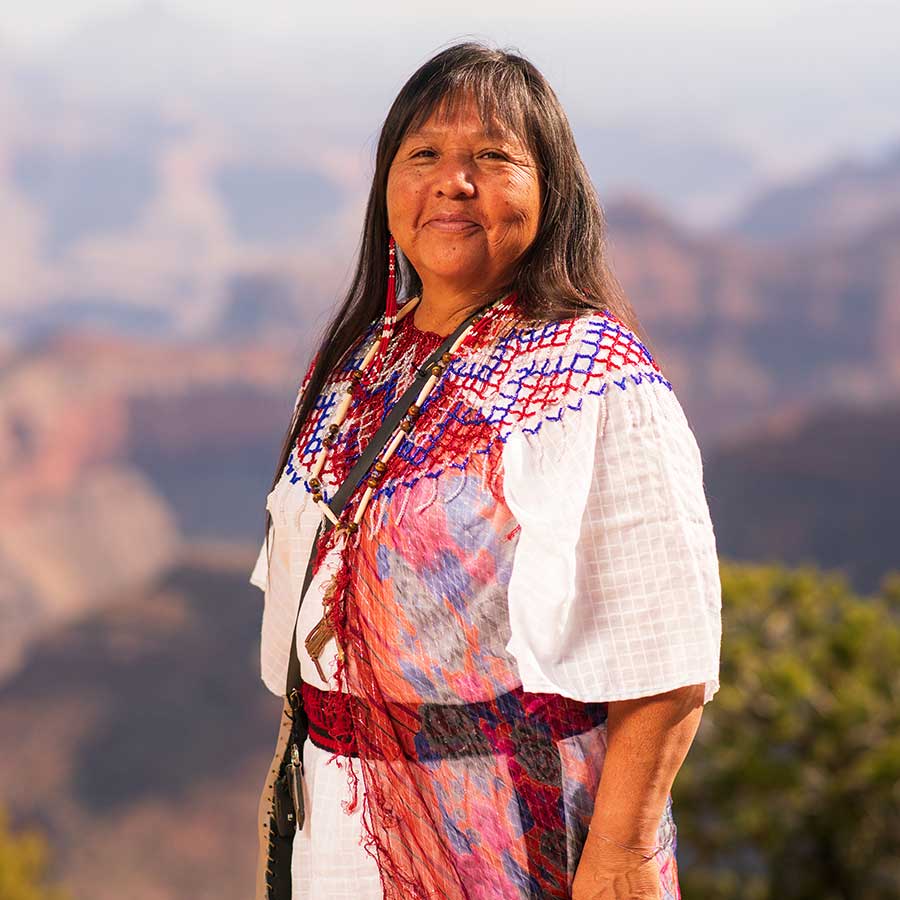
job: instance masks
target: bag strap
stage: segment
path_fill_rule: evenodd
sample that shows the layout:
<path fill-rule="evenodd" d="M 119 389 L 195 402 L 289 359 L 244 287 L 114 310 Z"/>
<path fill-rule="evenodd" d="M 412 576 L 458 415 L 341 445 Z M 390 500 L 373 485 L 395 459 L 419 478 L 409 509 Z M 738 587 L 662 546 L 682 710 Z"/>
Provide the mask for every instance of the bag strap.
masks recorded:
<path fill-rule="evenodd" d="M 376 458 L 395 431 L 400 421 L 408 413 L 408 408 L 418 396 L 431 373 L 432 366 L 439 361 L 474 318 L 482 311 L 484 307 L 474 312 L 456 327 L 419 367 L 411 384 L 392 408 L 328 505 L 337 518 L 352 494 L 367 475 Z M 295 713 L 299 713 L 301 705 L 300 690 L 301 680 L 299 659 L 297 655 L 296 630 L 301 605 L 313 576 L 313 562 L 319 537 L 335 524 L 323 516 L 312 543 L 293 629 L 285 693 Z"/>

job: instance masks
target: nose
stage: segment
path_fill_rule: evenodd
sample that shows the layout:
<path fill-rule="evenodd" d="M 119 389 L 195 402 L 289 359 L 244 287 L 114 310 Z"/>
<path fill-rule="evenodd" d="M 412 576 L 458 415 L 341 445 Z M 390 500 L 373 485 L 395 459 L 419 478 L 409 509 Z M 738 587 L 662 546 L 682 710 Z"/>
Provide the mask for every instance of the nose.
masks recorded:
<path fill-rule="evenodd" d="M 453 154 L 447 154 L 439 163 L 435 171 L 435 189 L 438 196 L 454 199 L 462 199 L 474 196 L 476 190 L 474 180 L 474 168 L 472 161 Z"/>

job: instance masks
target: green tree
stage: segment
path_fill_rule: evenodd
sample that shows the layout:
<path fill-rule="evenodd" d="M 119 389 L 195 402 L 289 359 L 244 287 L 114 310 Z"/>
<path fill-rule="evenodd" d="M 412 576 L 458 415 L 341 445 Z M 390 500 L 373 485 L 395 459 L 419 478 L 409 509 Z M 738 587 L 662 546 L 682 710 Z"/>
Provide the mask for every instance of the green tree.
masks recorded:
<path fill-rule="evenodd" d="M 672 790 L 678 833 L 680 879 L 685 900 L 898 900 L 900 893 L 900 572 L 887 576 L 877 597 L 855 597 L 842 576 L 808 567 L 795 569 L 722 563 L 723 629 L 721 688 L 704 712 L 698 735 Z"/>
<path fill-rule="evenodd" d="M 0 806 L 0 900 L 68 900 L 68 895 L 58 888 L 47 884 L 46 878 L 48 847 L 42 835 L 33 830 L 13 834 L 10 829 L 8 815 L 5 809 Z"/>

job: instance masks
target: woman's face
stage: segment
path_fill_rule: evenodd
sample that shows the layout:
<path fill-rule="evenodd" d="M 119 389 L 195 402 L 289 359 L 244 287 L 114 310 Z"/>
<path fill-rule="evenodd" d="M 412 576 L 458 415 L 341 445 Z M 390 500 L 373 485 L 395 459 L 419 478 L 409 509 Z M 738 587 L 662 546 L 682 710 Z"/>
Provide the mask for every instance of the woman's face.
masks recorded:
<path fill-rule="evenodd" d="M 451 120 L 438 121 L 433 114 L 416 133 L 407 133 L 393 160 L 388 174 L 387 191 L 388 226 L 398 245 L 421 277 L 425 296 L 434 293 L 488 292 L 506 283 L 537 234 L 540 208 L 540 185 L 535 161 L 524 144 L 511 133 L 485 133 L 475 103 L 470 97 Z"/>

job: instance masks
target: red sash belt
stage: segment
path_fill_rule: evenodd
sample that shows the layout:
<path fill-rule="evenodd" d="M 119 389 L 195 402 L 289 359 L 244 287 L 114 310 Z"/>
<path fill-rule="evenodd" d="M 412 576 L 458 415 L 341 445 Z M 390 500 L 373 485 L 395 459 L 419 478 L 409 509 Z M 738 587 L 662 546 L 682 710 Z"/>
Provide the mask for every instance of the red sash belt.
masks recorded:
<path fill-rule="evenodd" d="M 551 743 L 592 729 L 607 719 L 607 704 L 602 702 L 585 703 L 553 694 L 524 692 L 521 686 L 507 693 L 491 699 L 468 704 L 389 704 L 386 713 L 350 708 L 360 702 L 358 698 L 342 693 L 340 699 L 303 681 L 301 689 L 304 709 L 309 721 L 309 739 L 316 746 L 344 756 L 359 757 L 355 738 L 351 737 L 346 745 L 336 737 L 329 721 L 327 700 L 342 706 L 341 720 L 352 721 L 346 714 L 365 715 L 367 723 L 375 725 L 382 719 L 391 733 L 381 742 L 377 741 L 378 727 L 366 728 L 367 739 L 374 742 L 366 756 L 380 758 L 396 756 L 398 747 L 408 759 L 422 761 L 471 755 L 515 755 L 520 747 Z"/>

